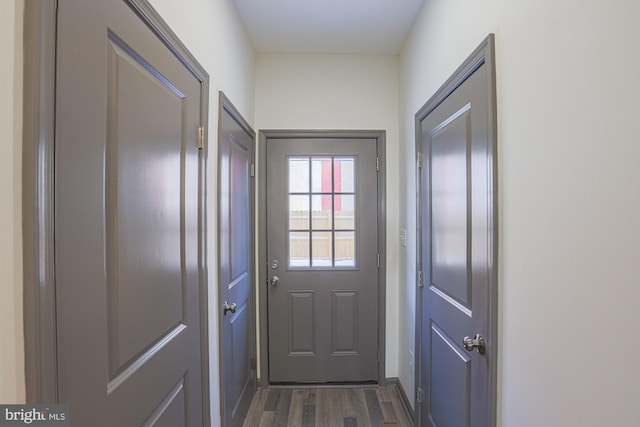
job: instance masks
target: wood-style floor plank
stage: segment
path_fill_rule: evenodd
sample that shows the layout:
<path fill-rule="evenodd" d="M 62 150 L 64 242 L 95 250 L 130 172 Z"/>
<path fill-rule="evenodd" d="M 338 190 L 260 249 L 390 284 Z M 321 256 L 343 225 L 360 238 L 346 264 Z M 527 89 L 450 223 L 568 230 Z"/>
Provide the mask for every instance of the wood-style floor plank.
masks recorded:
<path fill-rule="evenodd" d="M 315 405 L 304 405 L 303 408 L 303 412 L 302 427 L 315 427 L 316 412 L 316 408 Z"/>
<path fill-rule="evenodd" d="M 264 407 L 264 411 L 275 411 L 278 400 L 280 396 L 281 390 L 277 389 L 269 389 L 271 390 L 267 390 L 268 396 L 266 403 Z"/>
<path fill-rule="evenodd" d="M 393 404 L 389 401 L 383 401 L 385 402 L 380 402 L 380 406 L 382 414 L 382 419 L 385 420 L 397 420 L 398 418 L 393 407 Z"/>
<path fill-rule="evenodd" d="M 394 408 L 396 414 L 399 418 L 400 423 L 402 426 L 407 425 L 412 425 L 412 416 L 409 411 L 411 410 L 405 406 L 403 401 L 397 388 L 393 387 L 395 388 L 391 388 L 390 395 L 391 393 L 391 401 Z"/>
<path fill-rule="evenodd" d="M 355 417 L 345 417 L 344 420 L 344 427 L 358 427 L 357 421 Z"/>
<path fill-rule="evenodd" d="M 410 416 L 395 387 L 331 388 L 273 388 L 256 392 L 243 427 L 383 427 L 387 426 L 412 427 Z"/>
<path fill-rule="evenodd" d="M 303 418 L 303 411 L 305 396 L 305 390 L 301 389 L 293 391 L 289 413 L 288 420 L 288 426 L 293 427 L 301 427 Z"/>
<path fill-rule="evenodd" d="M 347 421 L 347 419 L 353 419 L 353 425 L 357 425 L 357 418 L 355 409 L 354 404 L 354 391 L 351 389 L 342 389 L 342 406 L 343 414 L 345 421 L 345 427 L 347 427 L 347 423 L 352 421 Z M 348 425 L 351 427 L 351 424 Z"/>
<path fill-rule="evenodd" d="M 376 391 L 375 389 L 369 389 L 364 391 L 367 404 L 367 407 L 372 425 L 380 425 L 380 423 L 383 419 L 381 410 Z"/>
<path fill-rule="evenodd" d="M 249 412 L 248 413 L 244 425 L 251 426 L 258 426 L 260 423 L 261 415 L 263 411 L 268 395 L 268 390 L 263 390 L 265 391 L 258 390 L 253 397 Z"/>
<path fill-rule="evenodd" d="M 372 425 L 367 408 L 366 400 L 364 394 L 364 389 L 354 390 L 353 400 L 356 413 L 356 417 L 357 421 L 360 426 L 367 426 Z"/>
<path fill-rule="evenodd" d="M 273 427 L 288 427 L 288 420 L 290 413 L 291 404 L 292 398 L 292 390 L 282 390 L 278 399 L 276 406 L 276 415 L 274 421 Z"/>

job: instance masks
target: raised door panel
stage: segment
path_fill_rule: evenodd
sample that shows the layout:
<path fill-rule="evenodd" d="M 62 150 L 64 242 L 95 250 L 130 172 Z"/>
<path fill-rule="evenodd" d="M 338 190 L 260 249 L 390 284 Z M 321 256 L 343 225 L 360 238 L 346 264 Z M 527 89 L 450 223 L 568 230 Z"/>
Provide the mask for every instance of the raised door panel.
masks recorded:
<path fill-rule="evenodd" d="M 313 356 L 316 352 L 316 344 L 317 340 L 316 333 L 316 311 L 315 292 L 309 291 L 289 291 L 288 318 L 288 336 L 289 356 Z"/>
<path fill-rule="evenodd" d="M 360 324 L 359 317 L 359 309 L 360 305 L 358 299 L 359 291 L 333 291 L 331 301 L 331 324 L 332 330 L 331 334 L 332 346 L 332 355 L 338 356 L 339 355 L 358 354 L 359 350 L 359 328 Z"/>
<path fill-rule="evenodd" d="M 229 139 L 230 161 L 230 175 L 233 191 L 229 194 L 231 214 L 230 219 L 230 262 L 231 284 L 235 283 L 242 277 L 246 276 L 249 271 L 250 241 L 249 237 L 250 233 L 250 212 L 248 208 L 251 196 L 249 185 L 249 170 L 251 159 L 248 147 L 230 134 Z"/>
<path fill-rule="evenodd" d="M 249 354 L 249 342 L 247 338 L 247 333 L 251 316 L 249 311 L 250 307 L 245 303 L 237 309 L 235 314 L 231 315 L 227 326 L 228 330 L 227 334 L 229 347 L 235 357 L 229 357 L 229 373 L 228 382 L 225 388 L 229 395 L 231 402 L 240 402 L 247 386 L 247 380 L 250 376 L 249 369 L 249 365 L 246 357 L 239 357 Z M 235 412 L 239 406 L 234 405 L 232 417 L 235 418 Z"/>
<path fill-rule="evenodd" d="M 185 427 L 188 425 L 187 412 L 184 387 L 184 381 L 182 378 L 179 383 L 175 386 L 159 404 L 156 408 L 140 427 Z"/>
<path fill-rule="evenodd" d="M 463 109 L 448 117 L 429 132 L 431 149 L 431 204 L 431 251 L 432 261 L 431 286 L 468 308 L 471 304 L 469 225 L 470 213 L 470 186 L 468 173 L 470 164 L 470 123 L 469 104 Z"/>
<path fill-rule="evenodd" d="M 430 372 L 431 382 L 429 386 L 428 399 L 429 411 L 431 424 L 435 427 L 469 427 L 470 406 L 471 358 L 454 340 L 435 324 L 432 324 L 430 336 L 430 364 L 428 368 Z"/>
<path fill-rule="evenodd" d="M 107 175 L 106 192 L 107 282 L 110 380 L 140 360 L 140 356 L 151 357 L 147 350 L 160 348 L 156 344 L 173 338 L 183 330 L 184 283 L 182 264 L 184 244 L 181 233 L 181 213 L 180 202 L 183 198 L 184 182 L 182 146 L 184 96 L 167 81 L 159 78 L 156 70 L 139 57 L 135 58 L 118 46 L 112 44 L 109 57 L 108 88 L 108 130 L 106 164 Z M 154 129 L 153 135 L 149 134 L 148 129 Z"/>

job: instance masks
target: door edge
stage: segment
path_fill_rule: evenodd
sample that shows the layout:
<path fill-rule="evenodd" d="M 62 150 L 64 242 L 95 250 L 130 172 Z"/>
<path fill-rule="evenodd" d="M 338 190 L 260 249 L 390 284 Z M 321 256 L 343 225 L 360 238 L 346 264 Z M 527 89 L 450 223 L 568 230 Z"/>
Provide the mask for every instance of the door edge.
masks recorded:
<path fill-rule="evenodd" d="M 488 341 L 492 349 L 489 364 L 489 381 L 487 393 L 490 397 L 488 410 L 489 418 L 487 426 L 497 426 L 497 412 L 498 386 L 497 382 L 498 366 L 498 285 L 498 199 L 497 148 L 497 120 L 495 46 L 495 35 L 491 32 L 447 80 L 415 114 L 415 149 L 416 195 L 417 199 L 416 210 L 416 230 L 418 238 L 416 240 L 416 296 L 415 339 L 414 343 L 416 367 L 414 375 L 415 391 L 421 388 L 424 390 L 425 385 L 421 384 L 422 356 L 421 352 L 422 324 L 421 320 L 423 312 L 421 293 L 427 288 L 419 286 L 418 272 L 422 271 L 422 218 L 423 210 L 421 194 L 423 185 L 421 177 L 422 133 L 420 122 L 434 110 L 477 69 L 483 64 L 487 66 L 488 116 L 489 177 L 492 181 L 489 187 L 490 197 L 488 216 L 489 227 L 492 231 L 490 239 L 488 293 L 489 297 L 488 328 Z M 420 405 L 425 402 L 418 402 L 418 393 L 414 393 L 414 418 L 416 427 L 420 427 Z"/>
<path fill-rule="evenodd" d="M 57 1 L 38 0 L 24 2 L 24 52 L 22 177 L 23 181 L 22 196 L 23 286 L 23 306 L 26 393 L 26 403 L 58 403 L 56 312 L 54 258 L 54 196 L 53 192 L 54 174 L 55 102 L 55 72 L 57 21 L 56 17 Z"/>
<path fill-rule="evenodd" d="M 258 241 L 258 302 L 256 307 L 259 311 L 259 370 L 258 383 L 262 389 L 271 388 L 268 372 L 269 361 L 268 346 L 267 286 L 268 275 L 266 218 L 267 206 L 266 193 L 267 189 L 266 176 L 266 155 L 268 139 L 299 138 L 364 138 L 375 139 L 377 143 L 377 153 L 379 160 L 379 169 L 377 179 L 378 203 L 378 252 L 380 256 L 380 266 L 378 270 L 378 376 L 377 381 L 380 386 L 387 385 L 386 370 L 386 236 L 386 130 L 330 130 L 312 129 L 308 130 L 296 129 L 264 129 L 259 131 L 257 152 L 258 156 L 258 231 L 257 235 Z"/>

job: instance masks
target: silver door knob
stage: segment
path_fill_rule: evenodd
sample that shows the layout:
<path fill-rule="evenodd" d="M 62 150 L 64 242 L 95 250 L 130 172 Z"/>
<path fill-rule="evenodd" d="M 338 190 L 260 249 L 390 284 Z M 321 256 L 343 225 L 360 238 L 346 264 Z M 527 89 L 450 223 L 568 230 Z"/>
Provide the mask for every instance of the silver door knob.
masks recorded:
<path fill-rule="evenodd" d="M 481 335 L 477 334 L 473 338 L 466 336 L 463 341 L 463 346 L 466 351 L 472 352 L 475 348 L 479 354 L 483 355 L 486 350 L 486 344 L 484 339 Z"/>
<path fill-rule="evenodd" d="M 270 285 L 274 287 L 278 285 L 279 283 L 279 277 L 277 276 L 273 276 L 270 280 Z"/>
<path fill-rule="evenodd" d="M 224 315 L 225 315 L 230 311 L 231 313 L 235 313 L 237 309 L 237 304 L 235 303 L 229 304 L 227 303 L 229 302 L 225 301 L 223 306 L 224 310 Z"/>

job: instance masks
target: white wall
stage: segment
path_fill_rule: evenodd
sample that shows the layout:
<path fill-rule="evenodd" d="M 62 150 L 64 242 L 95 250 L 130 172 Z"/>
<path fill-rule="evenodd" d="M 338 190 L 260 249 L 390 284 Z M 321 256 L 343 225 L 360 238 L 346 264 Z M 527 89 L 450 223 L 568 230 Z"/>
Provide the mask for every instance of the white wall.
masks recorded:
<path fill-rule="evenodd" d="M 210 92 L 207 173 L 208 245 L 209 321 L 210 347 L 210 393 L 212 426 L 220 425 L 220 421 L 218 324 L 217 319 L 217 245 L 217 169 L 218 91 L 222 90 L 250 124 L 253 122 L 254 53 L 243 25 L 240 20 L 235 6 L 231 0 L 184 0 L 177 2 L 173 0 L 151 0 L 152 4 L 173 30 L 210 75 Z"/>
<path fill-rule="evenodd" d="M 151 3 L 196 58 L 204 67 L 210 75 L 210 114 L 210 143 L 217 141 L 217 91 L 222 90 L 250 124 L 253 120 L 254 54 L 252 46 L 232 0 L 185 0 L 178 2 L 171 0 L 151 0 Z M 211 148 L 216 149 L 215 143 Z"/>
<path fill-rule="evenodd" d="M 5 0 L 0 3 L 0 57 L 4 59 L 0 63 L 0 234 L 0 297 L 0 403 L 23 403 L 25 398 L 24 351 L 22 311 L 22 266 L 21 177 L 22 100 L 22 32 L 23 0 Z"/>
<path fill-rule="evenodd" d="M 562 0 L 427 0 L 401 56 L 401 176 L 400 222 L 415 228 L 414 131 L 413 115 L 490 31 L 496 34 L 500 211 L 500 283 L 499 426 L 637 426 L 637 408 L 640 397 L 639 340 L 635 339 L 640 329 L 640 166 L 640 142 L 637 129 L 640 65 L 638 45 L 640 5 L 636 0 L 596 1 Z M 401 305 L 414 307 L 415 239 L 411 234 L 408 250 L 401 255 Z M 413 312 L 403 312 L 400 325 L 402 353 L 413 347 Z M 413 390 L 413 378 L 401 356 L 399 373 L 406 390 Z"/>
<path fill-rule="evenodd" d="M 386 130 L 387 160 L 387 329 L 386 377 L 397 377 L 398 321 L 398 185 L 398 62 L 395 56 L 316 55 L 258 55 L 256 62 L 255 107 L 255 130 L 274 129 L 355 129 Z"/>

